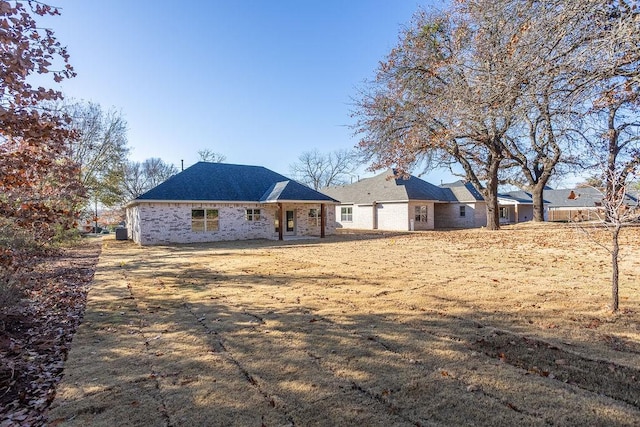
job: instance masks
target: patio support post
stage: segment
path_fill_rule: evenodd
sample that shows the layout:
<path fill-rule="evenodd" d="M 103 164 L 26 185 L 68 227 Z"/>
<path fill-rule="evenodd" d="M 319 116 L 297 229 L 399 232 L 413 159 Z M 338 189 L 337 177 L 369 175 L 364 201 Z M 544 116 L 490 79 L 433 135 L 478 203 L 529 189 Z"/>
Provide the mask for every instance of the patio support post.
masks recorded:
<path fill-rule="evenodd" d="M 284 210 L 283 205 L 282 203 L 278 203 L 278 208 L 279 208 L 278 212 L 279 220 L 278 218 L 279 224 L 278 230 L 279 236 L 279 240 L 282 241 L 283 239 L 283 229 L 285 225 L 284 222 Z"/>
<path fill-rule="evenodd" d="M 320 212 L 321 218 L 321 236 L 319 237 L 324 238 L 325 236 L 325 225 L 326 227 L 325 215 L 326 211 L 325 204 L 321 204 L 321 208 Z"/>

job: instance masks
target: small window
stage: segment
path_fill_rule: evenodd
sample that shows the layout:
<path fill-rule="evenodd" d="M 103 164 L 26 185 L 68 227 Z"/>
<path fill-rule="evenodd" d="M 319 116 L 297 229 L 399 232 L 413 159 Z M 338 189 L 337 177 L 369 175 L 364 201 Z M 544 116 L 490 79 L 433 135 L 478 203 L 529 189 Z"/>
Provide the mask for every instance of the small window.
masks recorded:
<path fill-rule="evenodd" d="M 260 214 L 260 209 L 246 209 L 246 220 L 249 221 L 258 221 L 261 219 Z"/>
<path fill-rule="evenodd" d="M 217 231 L 219 228 L 219 214 L 217 209 L 192 209 L 192 232 L 196 232 Z"/>
<path fill-rule="evenodd" d="M 415 222 L 419 222 L 426 223 L 427 221 L 427 206 L 415 206 Z"/>
<path fill-rule="evenodd" d="M 465 217 L 466 215 L 466 205 L 465 207 L 464 205 L 459 207 L 459 216 L 461 217 Z"/>
<path fill-rule="evenodd" d="M 341 221 L 346 222 L 352 222 L 353 218 L 352 209 L 352 207 L 341 207 Z"/>
<path fill-rule="evenodd" d="M 499 207 L 499 218 L 502 219 L 508 219 L 509 217 L 509 209 L 506 207 Z"/>
<path fill-rule="evenodd" d="M 309 225 L 318 226 L 322 225 L 321 224 L 321 213 L 320 215 L 321 210 L 316 208 L 313 208 L 309 210 L 308 218 L 309 222 Z"/>

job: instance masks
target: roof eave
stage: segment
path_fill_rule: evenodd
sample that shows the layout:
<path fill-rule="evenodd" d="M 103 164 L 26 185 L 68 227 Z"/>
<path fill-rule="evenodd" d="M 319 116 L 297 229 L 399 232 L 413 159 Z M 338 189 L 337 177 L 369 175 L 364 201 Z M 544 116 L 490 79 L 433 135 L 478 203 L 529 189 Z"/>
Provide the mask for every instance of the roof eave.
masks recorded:
<path fill-rule="evenodd" d="M 200 204 L 207 203 L 214 204 L 218 203 L 233 204 L 263 204 L 288 203 L 314 203 L 335 204 L 339 204 L 339 201 L 319 200 L 284 200 L 262 201 L 254 200 L 250 201 L 248 200 L 244 201 L 232 200 L 177 200 L 155 199 L 134 199 L 134 200 L 126 204 L 125 209 L 143 203 L 166 203 L 189 204 Z"/>
<path fill-rule="evenodd" d="M 326 204 L 340 204 L 340 202 L 332 200 L 295 200 L 282 199 L 278 200 L 272 200 L 259 202 L 265 204 L 290 203 L 294 203 L 309 204 L 313 203 Z"/>
<path fill-rule="evenodd" d="M 264 203 L 257 200 L 248 200 L 244 201 L 232 200 L 185 200 L 163 199 L 134 199 L 134 200 L 125 205 L 125 207 L 128 207 L 143 203 L 190 203 L 194 204 L 201 203 L 224 203 L 247 204 L 259 204 Z"/>

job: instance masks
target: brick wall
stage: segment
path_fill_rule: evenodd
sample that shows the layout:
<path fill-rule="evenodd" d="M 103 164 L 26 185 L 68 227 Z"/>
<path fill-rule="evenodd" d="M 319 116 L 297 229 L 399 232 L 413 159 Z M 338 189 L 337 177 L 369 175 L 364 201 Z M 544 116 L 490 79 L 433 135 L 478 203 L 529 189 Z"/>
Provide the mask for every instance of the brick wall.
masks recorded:
<path fill-rule="evenodd" d="M 435 228 L 476 228 L 486 226 L 486 207 L 484 202 L 479 202 L 475 203 L 440 203 L 435 205 L 434 215 L 435 219 Z M 465 206 L 465 217 L 460 216 L 460 206 Z"/>
<path fill-rule="evenodd" d="M 141 203 L 127 209 L 127 219 L 128 237 L 138 244 L 145 245 L 180 243 L 192 243 L 237 240 L 258 239 L 278 240 L 279 235 L 275 228 L 275 221 L 277 213 L 277 205 L 246 204 L 194 203 Z M 295 235 L 304 236 L 320 236 L 320 226 L 312 225 L 309 217 L 309 208 L 315 208 L 320 209 L 320 205 L 304 204 L 284 204 L 284 210 L 296 210 L 296 226 Z M 192 209 L 218 209 L 219 227 L 218 231 L 192 232 Z M 335 217 L 332 206 L 328 206 L 325 233 L 329 235 L 335 233 Z M 247 221 L 246 216 L 246 208 L 251 209 L 260 209 L 260 219 L 256 221 Z"/>

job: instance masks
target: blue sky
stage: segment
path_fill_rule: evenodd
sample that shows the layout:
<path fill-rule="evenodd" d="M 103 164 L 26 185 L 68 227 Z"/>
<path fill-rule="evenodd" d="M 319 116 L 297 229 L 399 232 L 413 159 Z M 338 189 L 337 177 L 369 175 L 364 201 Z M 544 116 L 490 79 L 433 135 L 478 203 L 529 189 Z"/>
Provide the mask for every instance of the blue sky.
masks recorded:
<path fill-rule="evenodd" d="M 187 167 L 198 160 L 197 151 L 206 148 L 224 154 L 229 163 L 261 165 L 286 175 L 300 153 L 316 148 L 322 152 L 351 148 L 358 142 L 350 126 L 351 102 L 366 79 L 373 78 L 378 64 L 398 41 L 399 32 L 420 6 L 442 5 L 441 0 L 424 1 L 404 0 L 274 0 L 180 1 L 122 0 L 58 0 L 62 15 L 46 21 L 69 51 L 78 76 L 59 85 L 67 97 L 92 101 L 121 111 L 129 126 L 128 136 L 132 160 L 140 161 L 150 157 L 158 157 L 179 167 L 182 159 Z M 435 183 L 450 177 L 445 173 L 432 173 L 425 178 Z"/>

